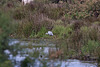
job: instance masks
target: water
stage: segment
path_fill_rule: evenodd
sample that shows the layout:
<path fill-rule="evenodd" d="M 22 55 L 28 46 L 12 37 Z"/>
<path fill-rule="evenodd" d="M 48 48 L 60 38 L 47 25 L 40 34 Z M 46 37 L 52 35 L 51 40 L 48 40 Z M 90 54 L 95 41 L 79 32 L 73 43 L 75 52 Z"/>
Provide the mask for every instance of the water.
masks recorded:
<path fill-rule="evenodd" d="M 59 50 L 59 49 L 54 42 L 55 41 L 47 40 L 36 40 L 38 39 L 34 40 L 25 40 L 27 41 L 23 40 L 25 41 L 15 39 L 11 39 L 9 42 L 9 47 L 10 45 L 13 49 L 12 50 L 8 50 L 8 49 L 4 51 L 9 57 L 8 59 L 11 60 L 14 66 L 15 67 L 25 67 L 24 65 L 27 64 L 27 65 L 26 67 L 97 67 L 97 63 L 94 61 L 82 61 L 75 59 L 61 59 L 63 60 L 56 58 L 55 54 L 54 53 L 53 60 L 50 56 L 50 52 L 54 51 L 52 52 L 54 52 L 58 50 Z"/>

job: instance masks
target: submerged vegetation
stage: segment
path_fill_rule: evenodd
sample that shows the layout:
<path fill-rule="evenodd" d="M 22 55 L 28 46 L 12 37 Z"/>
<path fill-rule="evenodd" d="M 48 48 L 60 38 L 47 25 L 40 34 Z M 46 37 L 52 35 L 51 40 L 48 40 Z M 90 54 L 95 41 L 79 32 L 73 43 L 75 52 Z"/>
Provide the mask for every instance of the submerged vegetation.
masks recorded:
<path fill-rule="evenodd" d="M 65 55 L 69 55 L 68 58 L 77 58 L 77 55 L 79 58 L 77 59 L 83 59 L 83 55 L 84 57 L 88 57 L 92 58 L 90 56 L 99 58 L 100 60 L 100 52 L 99 54 L 100 46 L 100 1 L 98 0 L 86 0 L 84 1 L 74 0 L 70 2 L 62 2 L 62 1 L 56 4 L 57 3 L 51 3 L 52 0 L 35 0 L 29 4 L 24 5 L 18 0 L 12 1 L 14 0 L 0 0 L 0 10 L 3 10 L 4 13 L 8 13 L 11 18 L 8 17 L 8 15 L 2 15 L 4 14 L 0 12 L 0 54 L 1 52 L 0 57 L 1 58 L 2 58 L 3 50 L 7 48 L 8 48 L 8 46 L 6 47 L 7 44 L 6 43 L 7 37 L 10 36 L 14 38 L 48 38 L 53 39 L 64 40 L 64 42 L 62 41 L 63 43 L 67 43 L 65 44 L 60 43 L 59 47 L 63 50 L 64 54 Z M 8 61 L 2 60 L 3 62 L 1 62 L 1 59 L 0 60 L 0 67 L 5 67 L 1 65 L 1 63 L 3 64 L 3 63 L 10 64 L 10 61 Z M 46 35 L 46 31 L 47 33 L 48 31 L 52 31 L 54 35 L 52 36 Z M 12 23 L 17 25 L 15 26 L 17 27 L 11 28 L 13 27 Z M 11 29 L 13 29 L 16 28 L 13 34 Z M 26 59 L 26 62 L 23 62 L 23 64 L 27 62 L 29 62 L 30 61 Z M 81 58 L 79 57 L 80 55 L 81 57 Z M 11 20 L 12 18 L 12 22 Z M 6 67 L 8 66 L 4 66 Z M 10 65 L 9 67 L 11 67 Z"/>

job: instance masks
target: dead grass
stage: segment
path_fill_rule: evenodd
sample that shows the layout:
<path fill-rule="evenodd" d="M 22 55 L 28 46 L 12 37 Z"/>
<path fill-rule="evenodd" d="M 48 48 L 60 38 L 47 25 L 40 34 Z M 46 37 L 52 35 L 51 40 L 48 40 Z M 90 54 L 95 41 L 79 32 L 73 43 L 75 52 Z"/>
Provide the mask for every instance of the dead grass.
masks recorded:
<path fill-rule="evenodd" d="M 63 56 L 63 51 L 60 49 L 56 51 L 49 50 L 49 58 L 52 59 L 56 59 L 61 58 L 62 54 Z"/>

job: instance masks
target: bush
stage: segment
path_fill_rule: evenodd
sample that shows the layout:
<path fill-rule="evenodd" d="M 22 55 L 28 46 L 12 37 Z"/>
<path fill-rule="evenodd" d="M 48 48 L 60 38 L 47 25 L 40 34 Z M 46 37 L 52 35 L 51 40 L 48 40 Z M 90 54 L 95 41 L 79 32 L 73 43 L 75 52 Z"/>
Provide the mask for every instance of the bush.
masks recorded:
<path fill-rule="evenodd" d="M 89 32 L 90 28 L 86 26 L 82 26 L 80 29 L 80 30 L 82 37 L 81 39 L 83 40 L 83 44 L 87 43 L 87 41 L 91 38 L 89 37 L 90 33 Z"/>
<path fill-rule="evenodd" d="M 39 36 L 40 34 L 37 33 L 40 31 L 41 31 L 42 27 L 45 27 L 46 30 L 52 30 L 53 26 L 53 21 L 50 19 L 46 17 L 42 14 L 38 15 L 40 14 L 35 14 L 34 17 L 32 15 L 29 19 L 29 17 L 26 19 L 25 19 L 18 23 L 18 27 L 17 31 L 16 31 L 18 36 L 25 37 L 30 37 L 28 36 L 33 37 L 35 37 L 33 36 L 38 34 Z M 33 20 L 28 20 L 31 18 Z"/>
<path fill-rule="evenodd" d="M 48 18 L 50 18 L 50 19 L 54 19 L 54 20 L 60 19 L 63 16 L 64 13 L 64 8 L 59 8 L 58 7 L 56 8 L 56 4 L 55 7 L 52 7 L 52 5 L 46 8 L 43 10 L 43 13 L 45 13 L 48 16 Z M 52 7 L 52 8 L 51 7 Z"/>
<path fill-rule="evenodd" d="M 27 15 L 28 11 L 27 13 L 27 10 L 25 10 L 25 7 L 21 6 L 23 7 L 16 8 L 13 13 L 14 20 L 15 19 L 20 20 L 24 19 Z"/>
<path fill-rule="evenodd" d="M 25 37 L 29 37 L 31 35 L 32 31 L 32 25 L 29 21 L 28 23 L 25 23 L 23 27 L 23 30 L 22 30 Z M 33 31 L 34 31 L 34 30 L 33 29 Z"/>
<path fill-rule="evenodd" d="M 66 27 L 65 27 L 61 25 L 57 25 L 53 28 L 52 32 L 53 30 L 54 35 L 58 36 L 56 37 L 64 38 L 68 37 L 73 31 L 73 30 L 70 26 Z"/>
<path fill-rule="evenodd" d="M 38 37 L 42 37 L 46 35 L 47 29 L 44 27 L 42 27 L 39 32 L 38 32 L 36 36 Z"/>
<path fill-rule="evenodd" d="M 88 43 L 82 47 L 82 53 L 86 55 L 88 54 L 93 55 L 94 55 L 96 50 L 97 50 L 98 47 L 100 47 L 100 43 L 97 41 L 92 40 L 88 40 Z"/>

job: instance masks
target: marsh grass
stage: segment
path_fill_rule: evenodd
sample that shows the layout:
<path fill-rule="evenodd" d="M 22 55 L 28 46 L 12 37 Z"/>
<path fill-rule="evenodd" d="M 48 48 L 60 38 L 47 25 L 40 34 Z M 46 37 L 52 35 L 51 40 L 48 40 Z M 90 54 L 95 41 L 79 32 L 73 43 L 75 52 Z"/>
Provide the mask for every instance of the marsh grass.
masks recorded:
<path fill-rule="evenodd" d="M 19 24 L 18 29 L 16 32 L 19 32 L 16 34 L 23 34 L 19 37 L 33 37 L 37 35 L 42 37 L 43 34 L 39 34 L 39 30 L 41 33 L 41 28 L 44 27 L 48 30 L 52 30 L 53 29 L 55 35 L 56 33 L 53 28 L 58 27 L 55 25 L 59 25 L 59 31 L 61 27 L 61 30 L 60 34 L 58 30 L 58 34 L 54 36 L 59 36 L 61 38 L 68 37 L 71 30 L 72 29 L 71 27 L 71 29 L 67 28 L 68 20 L 74 20 L 72 19 L 77 20 L 83 20 L 81 23 L 80 21 L 77 23 L 76 21 L 75 23 L 73 27 L 74 27 L 75 31 L 77 27 L 78 30 L 82 25 L 84 25 L 88 26 L 90 22 L 87 22 L 86 20 L 86 24 L 84 21 L 90 17 L 95 17 L 94 14 L 94 9 L 96 9 L 96 12 L 99 13 L 98 8 L 99 4 L 95 1 L 85 1 L 82 5 L 78 0 L 76 1 L 72 0 L 75 2 L 73 3 L 67 3 L 59 4 L 49 3 L 49 1 L 47 0 L 40 1 L 36 0 L 38 1 L 35 1 L 31 3 L 24 6 L 22 5 L 18 6 L 16 5 L 17 7 L 13 9 L 13 17 L 15 20 L 19 20 L 18 23 Z M 96 21 L 96 18 L 92 19 L 92 18 L 88 21 L 92 21 L 91 22 Z M 55 23 L 57 22 L 61 21 L 60 22 L 62 23 Z M 44 32 L 46 31 L 42 32 L 42 33 L 46 33 Z M 72 21 L 70 24 L 72 23 L 73 25 Z M 67 34 L 68 36 L 66 36 Z M 47 2 L 48 1 L 48 4 Z M 65 28 L 67 29 L 64 29 Z"/>
<path fill-rule="evenodd" d="M 67 59 L 68 58 L 70 54 L 70 58 L 75 58 L 83 60 L 85 60 L 94 59 L 90 57 L 99 57 L 99 53 L 98 52 L 100 45 L 100 41 L 98 37 L 100 37 L 100 32 L 99 34 L 100 30 L 99 32 L 99 25 L 98 27 L 99 23 L 100 22 L 91 22 L 93 23 L 89 23 L 91 24 L 89 25 L 85 23 L 82 23 L 85 25 L 79 25 L 78 23 L 79 27 L 73 23 L 72 26 L 72 33 L 68 36 L 69 37 L 65 39 L 67 40 L 62 43 L 59 43 L 62 45 L 58 47 L 61 47 L 63 50 L 65 55 L 67 55 Z M 62 29 L 64 28 L 59 28 Z M 62 32 L 61 30 L 60 32 Z"/>
<path fill-rule="evenodd" d="M 70 27 L 66 27 L 61 25 L 55 25 L 52 31 L 53 31 L 54 35 L 58 37 L 59 38 L 67 38 L 69 35 L 70 37 L 70 35 L 73 31 L 74 30 Z"/>
<path fill-rule="evenodd" d="M 100 38 L 100 32 L 99 28 L 100 24 L 100 13 L 99 9 L 100 5 L 98 0 L 89 0 L 85 1 L 82 3 L 78 0 L 76 0 L 72 3 L 69 2 L 65 3 L 60 3 L 58 4 L 52 3 L 46 0 L 36 0 L 33 2 L 24 6 L 25 5 L 14 4 L 20 2 L 11 0 L 9 2 L 16 5 L 12 5 L 12 7 L 8 7 L 7 4 L 8 4 L 8 0 L 4 1 L 4 5 L 3 2 L 3 0 L 1 0 L 2 2 L 2 7 L 0 10 L 2 10 L 2 9 L 7 12 L 10 11 L 10 16 L 12 16 L 13 20 L 16 21 L 17 21 L 17 29 L 14 34 L 16 33 L 15 37 L 18 36 L 18 37 L 29 38 L 27 37 L 34 38 L 34 37 L 41 38 L 48 38 L 61 39 L 65 39 L 67 44 L 62 44 L 61 48 L 64 48 L 65 54 L 66 55 L 74 56 L 79 55 L 81 56 L 82 55 L 92 54 L 93 55 L 97 54 L 99 58 L 100 55 L 98 51 L 100 50 L 99 47 L 98 45 L 98 50 L 97 48 L 96 50 L 97 46 L 98 44 L 99 46 Z M 8 36 L 9 32 L 10 33 L 8 29 L 10 29 L 10 26 L 9 23 L 6 25 L 4 23 L 0 23 L 0 34 L 2 34 L 2 37 Z M 48 31 L 51 30 L 54 34 L 55 35 L 51 37 L 47 35 L 44 34 Z M 6 18 L 5 20 L 4 17 L 2 18 L 4 22 L 6 21 Z M 4 34 L 3 32 L 8 33 L 8 34 Z M 2 24 L 4 24 L 4 26 L 3 28 Z M 9 27 L 5 28 L 7 27 L 6 26 L 9 26 Z M 65 52 L 67 51 L 68 53 Z M 9 21 L 8 19 L 7 21 Z M 6 28 L 7 30 L 5 30 Z M 1 46 L 0 48 L 1 50 Z"/>
<path fill-rule="evenodd" d="M 97 53 L 95 52 L 96 50 L 99 46 L 100 48 L 100 43 L 97 41 L 89 40 L 87 44 L 82 47 L 82 52 L 83 54 L 87 55 L 88 54 L 93 56 L 95 54 L 93 53 Z M 87 54 L 85 54 L 85 53 L 86 53 Z"/>
<path fill-rule="evenodd" d="M 41 37 L 45 36 L 45 35 L 47 31 L 48 30 L 44 27 L 42 27 L 36 36 Z"/>

